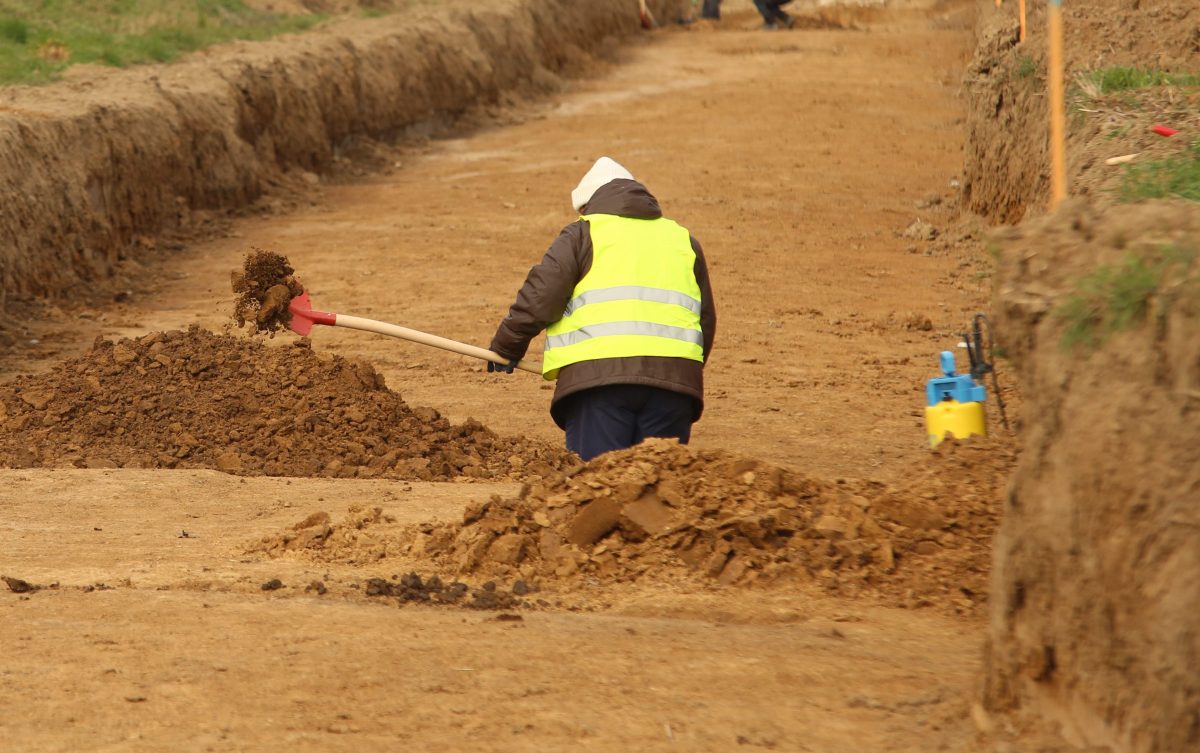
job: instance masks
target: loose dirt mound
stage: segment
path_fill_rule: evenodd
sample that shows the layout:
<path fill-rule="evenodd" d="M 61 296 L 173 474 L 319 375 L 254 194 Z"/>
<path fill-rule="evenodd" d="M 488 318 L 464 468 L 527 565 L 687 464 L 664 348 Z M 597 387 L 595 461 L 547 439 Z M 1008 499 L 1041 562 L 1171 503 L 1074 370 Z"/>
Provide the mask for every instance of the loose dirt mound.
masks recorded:
<path fill-rule="evenodd" d="M 537 478 L 572 465 L 574 456 L 546 444 L 501 437 L 473 420 L 454 427 L 431 408 L 410 408 L 369 365 L 335 357 L 330 361 L 316 356 L 302 339 L 287 347 L 269 347 L 253 340 L 219 335 L 195 327 L 112 343 L 99 338 L 90 352 L 43 375 L 21 377 L 0 388 L 0 467 L 45 466 L 211 468 L 244 475 L 371 477 L 442 480 L 463 476 L 482 479 Z"/>
<path fill-rule="evenodd" d="M 990 568 L 990 538 L 997 522 L 1000 493 L 1015 456 L 1004 442 L 977 440 L 967 443 L 944 442 L 902 487 L 847 480 L 825 481 L 723 452 L 695 450 L 668 440 L 652 440 L 629 450 L 604 455 L 583 467 L 529 486 L 515 499 L 492 498 L 467 510 L 463 522 L 388 529 L 381 510 L 353 513 L 344 523 L 331 524 L 326 513 L 317 513 L 291 529 L 251 545 L 247 551 L 277 556 L 292 550 L 321 561 L 367 563 L 394 556 L 433 561 L 446 572 L 494 577 L 520 577 L 564 590 L 581 581 L 609 583 L 634 581 L 644 576 L 709 580 L 728 585 L 764 584 L 799 578 L 839 594 L 876 593 L 897 606 L 938 606 L 968 612 L 985 599 Z"/>
<path fill-rule="evenodd" d="M 294 269 L 286 258 L 278 254 L 260 249 L 255 249 L 244 259 L 243 270 L 231 273 L 231 284 L 233 292 L 239 295 L 234 308 L 234 318 L 240 328 L 248 321 L 252 323 L 256 332 L 272 333 L 287 327 L 290 320 L 289 305 L 292 299 L 304 292 L 301 284 L 293 277 Z"/>
<path fill-rule="evenodd" d="M 949 444 L 915 485 L 897 489 L 862 481 L 825 481 L 723 452 L 697 451 L 668 440 L 652 440 L 638 447 L 598 458 L 577 474 L 550 479 L 507 501 L 496 497 L 466 512 L 462 525 L 440 525 L 418 539 L 413 549 L 447 562 L 459 572 L 498 574 L 520 572 L 548 579 L 581 576 L 619 582 L 669 570 L 683 570 L 728 584 L 769 582 L 796 575 L 813 579 L 830 592 L 851 595 L 870 589 L 888 593 L 899 603 L 915 606 L 938 602 L 970 608 L 986 590 L 989 540 L 996 523 L 997 492 L 1013 454 L 994 447 Z"/>
<path fill-rule="evenodd" d="M 347 562 L 353 564 L 370 564 L 400 553 L 396 543 L 386 535 L 377 535 L 380 525 L 394 523 L 394 518 L 385 515 L 381 507 L 366 508 L 353 505 L 344 520 L 335 524 L 327 512 L 318 511 L 280 533 L 267 536 L 245 548 L 247 554 L 265 554 L 271 557 L 280 556 L 287 552 L 301 552 L 316 560 L 328 562 Z"/>

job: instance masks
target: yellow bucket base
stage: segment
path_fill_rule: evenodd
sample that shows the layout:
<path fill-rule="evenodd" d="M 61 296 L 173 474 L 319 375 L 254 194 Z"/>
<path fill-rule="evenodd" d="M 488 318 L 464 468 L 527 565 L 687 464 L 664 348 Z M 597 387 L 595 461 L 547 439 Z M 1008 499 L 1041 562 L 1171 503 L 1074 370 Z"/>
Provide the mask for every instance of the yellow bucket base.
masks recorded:
<path fill-rule="evenodd" d="M 984 408 L 982 402 L 967 402 L 963 403 L 953 400 L 946 400 L 935 406 L 927 406 L 925 410 L 927 432 L 930 446 L 935 447 L 948 435 L 952 435 L 956 438 L 964 439 L 972 435 L 987 436 Z"/>

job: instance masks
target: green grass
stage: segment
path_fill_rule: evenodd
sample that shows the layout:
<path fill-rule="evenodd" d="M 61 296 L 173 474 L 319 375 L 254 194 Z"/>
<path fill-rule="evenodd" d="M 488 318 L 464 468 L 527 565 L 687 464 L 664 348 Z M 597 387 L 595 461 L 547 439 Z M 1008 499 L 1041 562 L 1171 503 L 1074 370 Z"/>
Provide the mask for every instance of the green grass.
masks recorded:
<path fill-rule="evenodd" d="M 1191 143 L 1185 151 L 1178 155 L 1141 164 L 1127 166 L 1122 176 L 1118 192 L 1120 200 L 1127 202 L 1150 198 L 1180 198 L 1200 202 L 1200 140 Z"/>
<path fill-rule="evenodd" d="M 1074 292 L 1053 312 L 1065 324 L 1062 340 L 1063 347 L 1072 348 L 1081 345 L 1090 348 L 1098 347 L 1111 334 L 1128 328 L 1144 319 L 1168 274 L 1174 272 L 1188 273 L 1196 257 L 1195 252 L 1175 246 L 1164 246 L 1154 252 L 1143 255 L 1129 253 L 1120 264 L 1101 266 L 1079 281 Z"/>
<path fill-rule="evenodd" d="M 1023 55 L 1019 57 L 1015 70 L 1015 74 L 1018 78 L 1025 79 L 1029 78 L 1037 72 L 1037 67 L 1031 55 Z"/>
<path fill-rule="evenodd" d="M 56 80 L 66 68 L 75 63 L 92 63 L 121 67 L 145 63 L 168 62 L 186 53 L 214 44 L 235 40 L 255 40 L 310 28 L 323 18 L 317 15 L 290 16 L 256 11 L 239 0 L 0 0 L 0 84 L 40 84 Z"/>
<path fill-rule="evenodd" d="M 1098 70 L 1089 74 L 1088 78 L 1094 83 L 1100 94 L 1105 94 L 1149 87 L 1169 85 L 1178 86 L 1200 86 L 1200 74 L 1174 73 L 1128 67 L 1115 67 Z"/>

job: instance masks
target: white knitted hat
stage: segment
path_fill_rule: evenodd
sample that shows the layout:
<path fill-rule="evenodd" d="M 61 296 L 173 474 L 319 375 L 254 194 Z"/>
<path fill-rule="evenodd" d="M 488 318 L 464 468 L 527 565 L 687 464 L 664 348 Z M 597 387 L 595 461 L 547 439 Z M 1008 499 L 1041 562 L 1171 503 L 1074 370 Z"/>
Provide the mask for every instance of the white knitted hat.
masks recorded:
<path fill-rule="evenodd" d="M 578 185 L 571 193 L 572 206 L 578 212 L 592 197 L 599 188 L 616 179 L 635 180 L 627 169 L 609 157 L 603 156 L 598 159 L 583 177 Z"/>

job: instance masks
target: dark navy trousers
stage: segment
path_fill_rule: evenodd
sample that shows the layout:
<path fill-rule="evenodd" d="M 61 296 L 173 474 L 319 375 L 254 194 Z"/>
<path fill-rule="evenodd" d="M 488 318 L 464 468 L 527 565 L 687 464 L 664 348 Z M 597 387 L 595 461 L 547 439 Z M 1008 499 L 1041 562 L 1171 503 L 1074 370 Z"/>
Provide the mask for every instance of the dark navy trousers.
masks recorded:
<path fill-rule="evenodd" d="M 677 438 L 683 444 L 688 443 L 696 408 L 695 399 L 688 395 L 652 386 L 620 384 L 591 388 L 563 398 L 562 414 L 565 427 L 567 448 L 587 461 L 604 452 L 632 447 L 649 437 Z"/>

